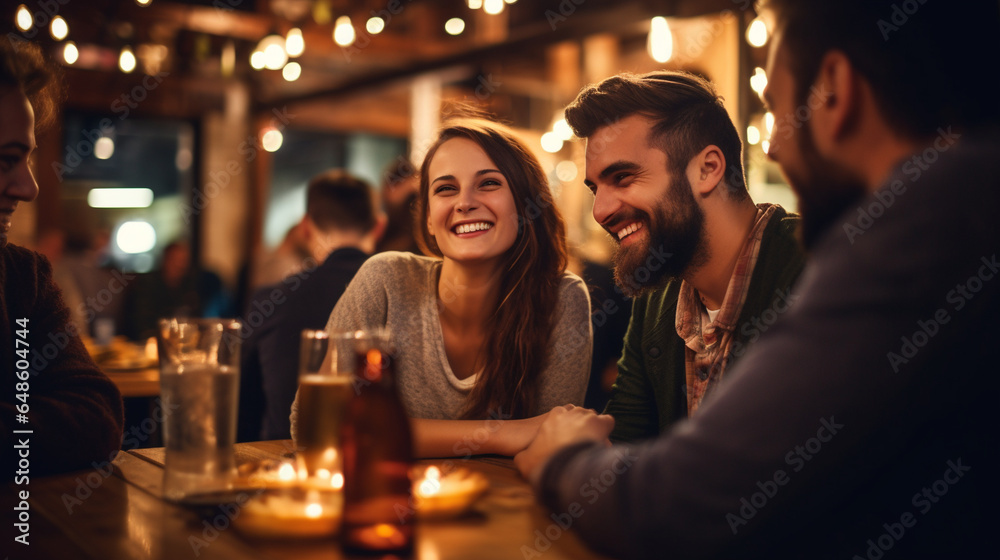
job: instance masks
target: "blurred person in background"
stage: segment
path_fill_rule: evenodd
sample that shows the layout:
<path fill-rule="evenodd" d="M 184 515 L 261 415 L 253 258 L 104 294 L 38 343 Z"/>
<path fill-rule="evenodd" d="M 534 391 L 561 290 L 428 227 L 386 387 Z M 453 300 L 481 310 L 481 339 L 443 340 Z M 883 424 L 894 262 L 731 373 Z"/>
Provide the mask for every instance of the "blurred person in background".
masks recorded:
<path fill-rule="evenodd" d="M 422 254 L 416 239 L 416 232 L 413 213 L 419 190 L 419 175 L 416 168 L 402 155 L 387 166 L 383 174 L 383 184 L 381 192 L 382 204 L 388 220 L 385 234 L 379 242 L 375 252 L 400 251 Z"/>
<path fill-rule="evenodd" d="M 216 273 L 193 266 L 190 245 L 185 241 L 180 240 L 169 243 L 163 250 L 160 269 L 136 277 L 126 291 L 124 318 L 124 334 L 132 340 L 142 340 L 156 335 L 158 319 L 170 317 L 211 317 L 230 316 L 234 313 L 229 307 L 229 300 L 221 280 Z"/>
<path fill-rule="evenodd" d="M 35 128 L 45 126 L 54 115 L 58 92 L 58 82 L 36 44 L 4 37 L 0 37 L 0 343 L 4 348 L 0 362 L 0 410 L 0 445 L 5 451 L 8 477 L 21 470 L 26 477 L 87 468 L 112 460 L 121 444 L 123 425 L 122 398 L 117 388 L 98 368 L 84 348 L 67 307 L 53 279 L 51 266 L 43 255 L 6 243 L 16 206 L 35 199 L 39 191 L 28 159 L 35 147 Z M 15 434 L 14 430 L 31 430 L 30 434 Z"/>
<path fill-rule="evenodd" d="M 288 229 L 284 237 L 279 245 L 261 258 L 255 266 L 251 283 L 252 290 L 277 283 L 289 276 L 296 274 L 302 270 L 305 262 L 310 256 L 308 234 L 308 229 L 304 218 Z"/>
<path fill-rule="evenodd" d="M 333 170 L 312 178 L 307 188 L 306 214 L 301 223 L 309 255 L 306 268 L 273 285 L 261 288 L 254 295 L 244 314 L 244 329 L 250 333 L 242 344 L 238 442 L 291 438 L 289 414 L 298 386 L 298 360 L 302 329 L 324 329 L 330 313 L 349 283 L 373 250 L 386 224 L 371 188 L 366 182 L 340 170 Z"/>

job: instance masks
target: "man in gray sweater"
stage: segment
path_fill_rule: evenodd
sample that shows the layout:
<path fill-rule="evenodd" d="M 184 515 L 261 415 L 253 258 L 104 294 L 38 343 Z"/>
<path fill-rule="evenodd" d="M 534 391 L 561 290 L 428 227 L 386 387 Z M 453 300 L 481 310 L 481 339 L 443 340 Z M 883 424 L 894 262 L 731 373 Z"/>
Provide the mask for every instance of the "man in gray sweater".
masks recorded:
<path fill-rule="evenodd" d="M 534 484 L 560 530 L 571 527 L 592 546 L 619 557 L 921 558 L 978 557 L 991 548 L 997 520 L 998 425 L 995 410 L 1000 394 L 994 361 L 1000 311 L 1000 229 L 995 214 L 1000 205 L 1000 147 L 994 73 L 977 67 L 977 60 L 996 60 L 1000 15 L 995 0 L 948 3 L 859 0 L 811 3 L 771 0 L 775 17 L 765 97 L 776 117 L 771 156 L 780 164 L 800 200 L 810 258 L 798 287 L 800 299 L 751 349 L 698 414 L 649 444 L 631 447 L 603 445 L 615 421 L 580 408 L 551 415 L 530 447 L 516 457 L 517 466 Z"/>

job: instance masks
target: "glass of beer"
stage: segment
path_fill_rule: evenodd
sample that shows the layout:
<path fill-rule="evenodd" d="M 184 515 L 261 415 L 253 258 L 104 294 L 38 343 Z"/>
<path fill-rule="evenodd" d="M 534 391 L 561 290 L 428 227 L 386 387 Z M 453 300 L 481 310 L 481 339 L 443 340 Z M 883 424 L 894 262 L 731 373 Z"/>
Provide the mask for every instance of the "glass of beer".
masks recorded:
<path fill-rule="evenodd" d="M 353 365 L 348 361 L 340 360 L 347 355 L 345 348 L 349 340 L 346 334 L 335 333 L 331 336 L 325 330 L 302 330 L 299 366 L 299 407 L 296 426 L 298 450 L 297 456 L 300 475 L 308 484 L 324 488 L 340 489 L 343 485 L 341 437 L 342 427 L 346 412 L 354 393 L 351 384 Z"/>
<path fill-rule="evenodd" d="M 233 319 L 204 319 L 172 318 L 159 320 L 158 344 L 161 374 L 160 381 L 164 415 L 165 464 L 164 469 L 164 494 L 167 499 L 180 502 L 210 502 L 217 496 L 230 490 L 236 473 L 234 449 L 239 388 L 240 322 Z"/>

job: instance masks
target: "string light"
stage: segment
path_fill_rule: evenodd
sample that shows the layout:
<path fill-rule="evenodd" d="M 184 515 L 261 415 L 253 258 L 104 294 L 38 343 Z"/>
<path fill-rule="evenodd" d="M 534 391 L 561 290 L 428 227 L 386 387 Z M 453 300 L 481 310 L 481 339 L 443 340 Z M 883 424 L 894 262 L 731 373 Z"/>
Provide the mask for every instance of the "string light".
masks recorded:
<path fill-rule="evenodd" d="M 337 18 L 333 35 L 334 41 L 339 45 L 343 47 L 350 46 L 355 40 L 356 36 L 354 28 L 349 17 L 345 15 Z"/>
<path fill-rule="evenodd" d="M 746 38 L 749 44 L 755 47 L 762 47 L 768 42 L 768 32 L 767 27 L 763 20 L 758 17 L 753 20 L 747 29 L 746 34 Z"/>
<path fill-rule="evenodd" d="M 561 119 L 556 120 L 552 128 L 553 132 L 563 141 L 569 141 L 575 136 L 571 128 L 565 119 L 559 118 Z"/>
<path fill-rule="evenodd" d="M 64 45 L 63 51 L 63 57 L 66 63 L 70 65 L 74 64 L 78 60 L 79 52 L 75 44 L 71 40 Z"/>
<path fill-rule="evenodd" d="M 57 15 L 52 20 L 50 24 L 50 33 L 53 38 L 58 41 L 65 39 L 69 32 L 68 25 L 65 19 Z"/>
<path fill-rule="evenodd" d="M 288 62 L 282 70 L 282 75 L 285 80 L 290 82 L 295 81 L 300 77 L 301 73 L 301 67 L 299 63 L 295 62 Z"/>
<path fill-rule="evenodd" d="M 33 16 L 26 6 L 22 4 L 18 8 L 15 17 L 16 26 L 22 31 L 28 31 L 33 27 L 34 23 Z"/>
<path fill-rule="evenodd" d="M 252 53 L 250 59 L 250 63 L 252 68 L 256 70 L 260 70 L 264 68 L 265 64 L 265 57 L 262 51 L 257 50 Z"/>
<path fill-rule="evenodd" d="M 491 15 L 495 15 L 500 14 L 503 10 L 505 5 L 504 0 L 483 0 L 483 8 L 486 13 Z"/>
<path fill-rule="evenodd" d="M 262 147 L 269 152 L 274 152 L 281 148 L 283 141 L 283 135 L 279 130 L 272 128 L 264 132 L 261 138 Z"/>
<path fill-rule="evenodd" d="M 468 0 L 467 4 L 469 8 L 474 10 L 482 8 L 483 4 L 483 0 Z"/>
<path fill-rule="evenodd" d="M 301 55 L 304 51 L 304 38 L 301 29 L 297 28 L 292 28 L 287 33 L 285 41 L 285 50 L 288 56 L 293 58 Z"/>
<path fill-rule="evenodd" d="M 560 151 L 563 146 L 563 140 L 554 132 L 549 131 L 543 134 L 540 140 L 543 150 L 550 153 L 555 153 Z"/>
<path fill-rule="evenodd" d="M 460 34 L 464 31 L 465 27 L 465 22 L 460 18 L 455 17 L 448 20 L 445 24 L 445 29 L 447 33 L 454 36 Z"/>
<path fill-rule="evenodd" d="M 126 73 L 130 73 L 136 69 L 136 59 L 131 48 L 129 46 L 125 46 L 122 50 L 119 59 L 119 68 Z"/>
<path fill-rule="evenodd" d="M 751 89 L 761 96 L 767 85 L 767 77 L 765 72 L 761 67 L 756 67 L 753 75 L 750 80 Z"/>
<path fill-rule="evenodd" d="M 285 38 L 278 35 L 269 35 L 262 39 L 258 44 L 256 50 L 263 52 L 263 67 L 273 70 L 279 70 L 283 68 L 288 60 L 288 55 L 285 49 Z M 253 65 L 253 58 L 250 63 Z"/>
<path fill-rule="evenodd" d="M 380 17 L 375 16 L 368 19 L 366 23 L 366 29 L 371 35 L 376 35 L 382 32 L 385 28 L 385 20 Z"/>
<path fill-rule="evenodd" d="M 651 57 L 658 63 L 664 63 L 669 61 L 672 57 L 673 45 L 673 38 L 666 18 L 657 16 L 652 18 L 647 43 L 647 50 Z"/>

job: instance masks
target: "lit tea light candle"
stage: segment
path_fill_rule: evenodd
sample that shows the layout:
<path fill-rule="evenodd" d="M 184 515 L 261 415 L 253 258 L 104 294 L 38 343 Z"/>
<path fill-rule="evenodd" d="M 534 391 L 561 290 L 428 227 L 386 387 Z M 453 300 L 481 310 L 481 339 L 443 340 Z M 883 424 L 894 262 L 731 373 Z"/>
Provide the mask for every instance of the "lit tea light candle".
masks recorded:
<path fill-rule="evenodd" d="M 303 493 L 301 489 L 294 490 L 276 493 L 264 493 L 248 501 L 240 515 L 233 520 L 236 525 L 242 532 L 251 536 L 263 538 L 300 538 L 313 537 L 320 538 L 334 535 L 338 532 L 341 522 L 343 506 L 343 492 L 324 492 L 310 490 Z"/>
<path fill-rule="evenodd" d="M 444 474 L 437 466 L 430 466 L 424 472 L 422 477 L 415 481 L 414 496 L 417 514 L 424 518 L 445 518 L 462 514 L 470 508 L 478 497 L 488 489 L 489 485 L 485 477 L 480 474 L 461 468 Z"/>

